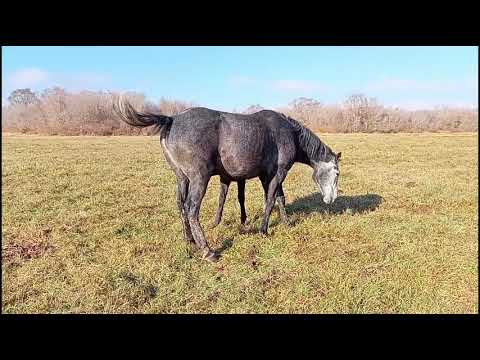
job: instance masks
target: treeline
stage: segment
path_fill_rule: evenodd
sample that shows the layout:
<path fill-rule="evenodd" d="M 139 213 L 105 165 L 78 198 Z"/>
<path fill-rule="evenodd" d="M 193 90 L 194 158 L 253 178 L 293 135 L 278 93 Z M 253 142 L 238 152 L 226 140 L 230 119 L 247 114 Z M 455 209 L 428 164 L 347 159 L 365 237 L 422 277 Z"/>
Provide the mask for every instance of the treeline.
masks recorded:
<path fill-rule="evenodd" d="M 344 133 L 359 132 L 406 132 L 469 131 L 478 131 L 478 110 L 457 108 L 441 107 L 431 110 L 407 110 L 399 108 L 386 107 L 380 104 L 373 98 L 369 98 L 362 94 L 350 95 L 341 105 L 326 105 L 313 99 L 301 98 L 294 101 L 284 108 L 277 109 L 302 122 L 312 129 L 324 132 L 340 132 Z"/>
<path fill-rule="evenodd" d="M 57 135 L 132 135 L 149 134 L 149 129 L 136 129 L 120 121 L 114 113 L 112 106 L 115 93 L 109 92 L 90 92 L 70 93 L 63 89 L 55 87 L 36 94 L 29 89 L 17 89 L 8 97 L 9 104 L 2 107 L 2 131 L 6 132 Z M 330 132 L 393 132 L 478 131 L 478 110 L 442 107 L 432 110 L 417 110 L 413 111 L 383 106 L 374 99 L 361 94 L 349 96 L 342 104 L 334 105 L 324 104 L 314 99 L 298 98 L 285 107 L 276 109 L 296 119 L 315 131 Z M 163 99 L 156 103 L 148 101 L 143 94 L 131 92 L 125 95 L 137 110 L 172 115 L 176 114 L 187 108 L 198 105 L 188 102 Z M 258 105 L 253 105 L 241 112 L 252 113 L 263 108 Z"/>
<path fill-rule="evenodd" d="M 119 120 L 113 110 L 113 101 L 116 94 L 112 92 L 97 92 L 85 91 L 78 93 L 70 93 L 61 88 L 57 87 L 45 90 L 39 94 L 33 92 L 29 89 L 16 89 L 8 98 L 9 102 L 8 106 L 2 106 L 2 131 L 7 132 L 58 135 L 133 135 L 148 134 L 150 130 L 134 128 Z M 172 115 L 194 105 L 186 102 L 162 99 L 158 104 L 147 101 L 143 94 L 132 92 L 124 94 L 137 110 Z"/>

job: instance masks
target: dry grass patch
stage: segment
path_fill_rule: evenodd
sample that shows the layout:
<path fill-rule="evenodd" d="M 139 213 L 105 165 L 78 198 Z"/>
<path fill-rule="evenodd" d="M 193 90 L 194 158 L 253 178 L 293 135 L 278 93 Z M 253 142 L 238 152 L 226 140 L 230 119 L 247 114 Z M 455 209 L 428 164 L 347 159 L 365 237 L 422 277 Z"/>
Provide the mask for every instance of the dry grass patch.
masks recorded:
<path fill-rule="evenodd" d="M 311 169 L 296 164 L 283 183 L 292 227 L 282 224 L 277 210 L 273 211 L 268 238 L 257 233 L 263 211 L 263 194 L 259 180 L 248 181 L 246 187 L 247 229 L 241 229 L 236 187 L 232 186 L 226 202 L 222 224 L 214 229 L 208 227 L 215 215 L 219 186 L 218 178 L 212 178 L 202 206 L 201 217 L 209 243 L 223 254 L 221 262 L 213 265 L 200 261 L 198 254 L 191 255 L 182 238 L 181 224 L 176 206 L 175 177 L 165 163 L 157 137 L 71 137 L 3 136 L 2 152 L 2 311 L 8 313 L 393 313 L 478 313 L 478 174 L 477 134 L 324 134 L 322 140 L 344 154 L 339 185 L 343 192 L 331 207 L 321 203 L 311 178 Z"/>

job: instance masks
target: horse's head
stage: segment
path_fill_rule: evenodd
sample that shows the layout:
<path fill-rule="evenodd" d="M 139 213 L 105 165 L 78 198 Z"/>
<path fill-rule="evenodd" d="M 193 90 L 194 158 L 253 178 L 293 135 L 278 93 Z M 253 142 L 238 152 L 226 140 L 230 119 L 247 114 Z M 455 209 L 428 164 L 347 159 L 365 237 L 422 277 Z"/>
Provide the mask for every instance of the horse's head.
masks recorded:
<path fill-rule="evenodd" d="M 339 170 L 339 163 L 341 156 L 341 151 L 337 154 L 333 154 L 333 156 L 326 161 L 321 161 L 315 162 L 313 167 L 314 171 L 312 177 L 315 182 L 318 186 L 324 202 L 327 204 L 333 203 L 337 197 L 338 186 Z"/>

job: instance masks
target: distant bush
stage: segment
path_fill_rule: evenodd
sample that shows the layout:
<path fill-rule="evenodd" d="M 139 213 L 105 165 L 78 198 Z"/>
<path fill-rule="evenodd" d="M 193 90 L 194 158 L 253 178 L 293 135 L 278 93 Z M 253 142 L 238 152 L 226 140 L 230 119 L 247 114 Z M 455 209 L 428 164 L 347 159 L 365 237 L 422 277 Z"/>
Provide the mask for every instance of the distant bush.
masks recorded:
<path fill-rule="evenodd" d="M 10 104 L 2 107 L 2 131 L 10 132 L 58 135 L 136 135 L 149 134 L 149 129 L 136 129 L 122 122 L 113 112 L 112 106 L 115 93 L 85 91 L 78 93 L 70 93 L 60 87 L 54 87 L 37 94 L 28 89 L 18 89 L 12 92 L 8 99 Z M 296 119 L 315 131 L 334 132 L 400 132 L 439 131 L 478 131 L 478 110 L 442 107 L 432 110 L 421 110 L 411 111 L 383 106 L 374 99 L 361 94 L 356 94 L 349 97 L 341 105 L 326 105 L 314 99 L 300 98 L 293 101 L 287 107 L 276 109 Z M 148 102 L 143 94 L 132 92 L 124 94 L 137 110 L 172 115 L 197 105 L 187 102 L 162 98 L 158 103 Z M 243 113 L 252 113 L 264 109 L 259 105 L 250 105 Z"/>
<path fill-rule="evenodd" d="M 369 98 L 362 94 L 350 95 L 341 105 L 325 105 L 313 99 L 301 98 L 294 101 L 287 106 L 278 110 L 296 119 L 315 131 L 336 132 L 416 132 L 457 131 L 478 131 L 478 110 L 457 108 L 441 107 L 431 110 L 409 110 L 387 107 L 380 104 L 373 98 Z"/>
<path fill-rule="evenodd" d="M 9 96 L 9 106 L 2 106 L 2 130 L 10 132 L 31 133 L 57 135 L 133 135 L 148 134 L 148 129 L 139 129 L 131 127 L 118 119 L 112 108 L 113 99 L 116 94 L 111 92 L 97 92 L 85 91 L 78 93 L 70 93 L 60 87 L 54 87 L 37 94 L 28 89 L 17 89 Z M 189 107 L 194 106 L 194 104 L 181 101 L 163 99 L 157 104 L 146 101 L 145 95 L 133 92 L 124 94 L 137 110 L 172 115 L 178 113 Z"/>

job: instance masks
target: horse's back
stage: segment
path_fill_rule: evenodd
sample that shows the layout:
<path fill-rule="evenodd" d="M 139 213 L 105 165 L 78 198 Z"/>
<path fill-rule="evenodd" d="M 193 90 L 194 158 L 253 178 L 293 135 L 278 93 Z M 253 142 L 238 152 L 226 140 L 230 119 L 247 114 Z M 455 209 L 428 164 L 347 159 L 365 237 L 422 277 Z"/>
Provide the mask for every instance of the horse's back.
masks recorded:
<path fill-rule="evenodd" d="M 222 112 L 200 107 L 189 109 L 175 116 L 170 130 L 169 141 L 173 155 L 177 157 L 178 161 L 190 164 L 196 164 L 207 168 L 210 173 L 217 173 L 235 179 L 246 179 L 255 177 L 270 171 L 277 166 L 279 162 L 294 162 L 290 157 L 294 156 L 293 140 L 288 125 L 279 113 L 273 111 L 265 110 L 250 115 Z"/>
<path fill-rule="evenodd" d="M 219 134 L 219 155 L 224 168 L 232 177 L 243 178 L 249 178 L 274 172 L 280 166 L 290 167 L 293 163 L 295 155 L 295 145 L 291 127 L 282 115 L 274 111 L 267 110 L 262 111 L 249 115 L 226 114 L 220 123 Z"/>

